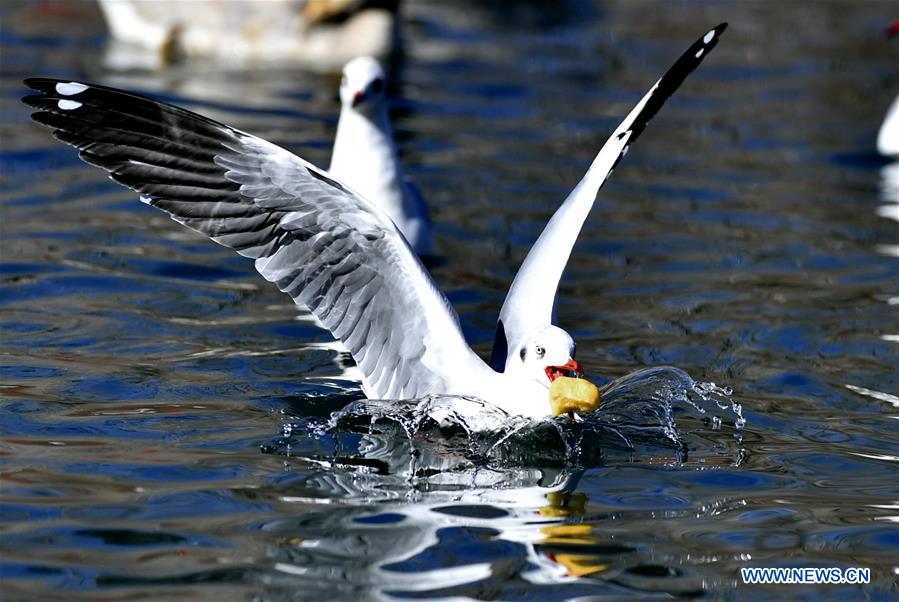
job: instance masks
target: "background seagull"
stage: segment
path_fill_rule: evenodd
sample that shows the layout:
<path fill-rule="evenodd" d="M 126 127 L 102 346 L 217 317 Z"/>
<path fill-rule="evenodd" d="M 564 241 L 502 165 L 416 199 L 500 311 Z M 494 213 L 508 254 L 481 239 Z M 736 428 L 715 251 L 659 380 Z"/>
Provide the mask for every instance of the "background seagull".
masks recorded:
<path fill-rule="evenodd" d="M 878 151 L 881 155 L 888 156 L 899 157 L 899 95 L 893 101 L 890 106 L 878 133 L 877 142 Z M 885 33 L 890 37 L 899 36 L 899 19 L 891 23 Z"/>
<path fill-rule="evenodd" d="M 878 151 L 881 155 L 888 156 L 899 156 L 899 96 L 897 96 L 890 105 L 885 118 L 878 133 L 877 144 Z"/>
<path fill-rule="evenodd" d="M 597 192 L 628 147 L 671 94 L 714 46 L 727 24 L 721 24 L 698 39 L 641 100 L 604 145 L 585 176 L 552 219 L 523 264 L 501 314 L 515 336 L 503 337 L 510 346 L 503 373 L 490 368 L 466 344 L 455 312 L 385 212 L 326 173 L 288 151 L 256 137 L 185 110 L 116 89 L 82 83 L 30 78 L 26 83 L 40 94 L 27 96 L 23 101 L 36 109 L 32 119 L 52 128 L 57 138 L 80 149 L 80 158 L 109 172 L 112 179 L 139 192 L 143 202 L 168 212 L 172 218 L 253 259 L 257 270 L 312 313 L 352 353 L 362 373 L 364 394 L 373 398 L 416 398 L 437 394 L 477 397 L 511 414 L 538 418 L 552 415 L 549 386 L 561 374 L 582 375 L 571 336 L 551 323 L 552 298 L 573 244 Z M 535 291 L 531 283 L 544 278 L 543 291 Z M 535 295 L 531 306 L 520 291 Z"/>
<path fill-rule="evenodd" d="M 393 221 L 419 255 L 429 255 L 432 246 L 429 217 L 426 204 L 418 190 L 404 174 L 398 156 L 388 115 L 385 71 L 373 57 L 357 57 L 344 67 L 340 88 L 341 110 L 329 170 L 330 175 L 348 185 L 363 196 L 381 207 Z"/>

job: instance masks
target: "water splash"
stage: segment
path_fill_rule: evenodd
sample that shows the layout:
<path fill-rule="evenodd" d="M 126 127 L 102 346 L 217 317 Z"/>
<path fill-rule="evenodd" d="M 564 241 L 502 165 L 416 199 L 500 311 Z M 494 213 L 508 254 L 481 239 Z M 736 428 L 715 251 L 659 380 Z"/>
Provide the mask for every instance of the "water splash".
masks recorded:
<path fill-rule="evenodd" d="M 733 426 L 736 443 L 745 424 L 740 404 L 732 398 L 732 390 L 709 383 L 695 381 L 680 369 L 669 367 L 643 369 L 616 380 L 602 388 L 600 408 L 585 416 L 564 416 L 540 420 L 511 415 L 474 397 L 431 396 L 418 400 L 357 400 L 325 417 L 302 418 L 284 426 L 280 439 L 267 450 L 290 456 L 327 455 L 335 462 L 371 474 L 403 475 L 410 482 L 451 473 L 461 474 L 474 469 L 503 469 L 534 466 L 568 468 L 597 466 L 610 461 L 643 461 L 681 463 L 688 457 L 690 429 L 678 424 L 698 418 L 700 427 L 715 432 Z M 325 444 L 311 449 L 310 442 Z"/>
<path fill-rule="evenodd" d="M 742 414 L 742 405 L 732 398 L 733 390 L 728 387 L 720 387 L 712 382 L 694 382 L 692 388 L 685 393 L 685 400 L 696 410 L 701 414 L 705 414 L 709 411 L 704 407 L 704 402 L 713 402 L 718 409 L 731 413 L 733 426 L 739 431 L 743 429 L 746 421 Z M 714 413 L 711 418 L 717 430 L 719 431 L 724 419 Z"/>

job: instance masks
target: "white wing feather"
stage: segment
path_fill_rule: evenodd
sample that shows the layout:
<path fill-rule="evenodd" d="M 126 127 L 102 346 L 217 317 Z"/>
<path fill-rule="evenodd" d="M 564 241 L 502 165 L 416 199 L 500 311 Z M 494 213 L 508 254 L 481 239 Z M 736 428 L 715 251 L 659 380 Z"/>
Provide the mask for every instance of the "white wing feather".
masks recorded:
<path fill-rule="evenodd" d="M 494 370 L 503 371 L 529 333 L 536 332 L 554 322 L 554 308 L 557 288 L 576 240 L 600 189 L 628 148 L 640 134 L 647 123 L 715 45 L 727 24 L 721 24 L 696 41 L 646 94 L 616 129 L 600 150 L 586 174 L 554 214 L 526 257 L 515 277 L 501 309 L 491 363 Z"/>
<path fill-rule="evenodd" d="M 465 393 L 453 389 L 494 372 L 465 343 L 455 312 L 385 212 L 312 165 L 283 148 L 185 110 L 123 91 L 99 86 L 32 78 L 27 84 L 42 94 L 26 97 L 25 102 L 37 109 L 32 118 L 54 129 L 55 137 L 80 149 L 82 159 L 108 171 L 113 179 L 139 192 L 143 201 L 168 213 L 172 218 L 253 260 L 258 271 L 312 313 L 351 352 L 363 375 L 366 395 L 381 398 L 415 398 L 434 393 Z"/>

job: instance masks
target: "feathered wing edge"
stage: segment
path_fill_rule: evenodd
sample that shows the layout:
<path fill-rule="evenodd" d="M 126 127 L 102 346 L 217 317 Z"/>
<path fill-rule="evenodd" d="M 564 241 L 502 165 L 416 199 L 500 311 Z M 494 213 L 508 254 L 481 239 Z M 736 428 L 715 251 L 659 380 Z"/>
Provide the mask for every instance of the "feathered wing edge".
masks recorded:
<path fill-rule="evenodd" d="M 51 128 L 55 137 L 79 149 L 82 160 L 107 171 L 112 179 L 138 192 L 144 202 L 167 212 L 173 219 L 254 260 L 258 271 L 310 311 L 350 350 L 364 375 L 366 394 L 376 398 L 413 398 L 432 393 L 453 393 L 453 382 L 466 382 L 481 370 L 490 371 L 466 344 L 453 310 L 394 225 L 382 211 L 328 175 L 285 149 L 187 110 L 127 92 L 98 85 L 34 78 L 25 83 L 39 93 L 22 99 L 35 110 L 32 119 Z"/>
<path fill-rule="evenodd" d="M 554 214 L 526 257 L 515 277 L 500 312 L 491 360 L 491 365 L 495 371 L 503 372 L 508 362 L 527 334 L 553 322 L 556 291 L 572 249 L 599 190 L 632 144 L 643 131 L 649 121 L 717 44 L 720 36 L 728 25 L 724 22 L 706 33 L 692 44 L 646 94 L 615 130 L 598 153 L 587 173 Z"/>

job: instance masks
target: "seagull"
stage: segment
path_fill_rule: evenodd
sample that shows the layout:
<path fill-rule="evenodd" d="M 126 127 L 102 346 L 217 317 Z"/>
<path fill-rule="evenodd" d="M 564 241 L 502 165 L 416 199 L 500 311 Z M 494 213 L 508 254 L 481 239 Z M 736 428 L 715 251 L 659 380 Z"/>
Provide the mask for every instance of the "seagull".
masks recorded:
<path fill-rule="evenodd" d="M 386 93 L 386 75 L 380 63 L 374 58 L 366 56 L 353 59 L 343 69 L 340 90 L 341 108 L 329 171 L 331 176 L 352 188 L 362 196 L 379 205 L 395 223 L 417 254 L 427 256 L 431 251 L 430 222 L 426 205 L 419 191 L 404 174 L 397 153 L 389 120 Z"/>
<path fill-rule="evenodd" d="M 884 156 L 888 156 L 899 157 L 899 95 L 893 101 L 888 110 L 885 118 L 878 133 L 877 142 L 878 152 Z M 888 37 L 899 36 L 899 19 L 892 22 L 886 31 Z"/>
<path fill-rule="evenodd" d="M 52 129 L 56 138 L 79 149 L 82 160 L 107 171 L 113 180 L 136 191 L 143 202 L 168 213 L 173 219 L 254 260 L 256 270 L 308 311 L 348 349 L 361 371 L 363 394 L 372 399 L 419 399 L 438 394 L 479 399 L 511 415 L 540 419 L 571 411 L 552 403 L 551 390 L 560 377 L 585 383 L 572 336 L 551 322 L 555 292 L 575 240 L 601 187 L 647 123 L 717 43 L 727 24 L 720 24 L 695 41 L 617 127 L 597 155 L 586 174 L 550 220 L 517 273 L 500 316 L 506 360 L 501 372 L 484 362 L 465 341 L 457 315 L 386 211 L 322 169 L 267 141 L 186 110 L 122 90 L 79 82 L 40 78 L 26 79 L 26 85 L 37 92 L 22 99 L 34 109 L 32 119 Z"/>
<path fill-rule="evenodd" d="M 878 151 L 881 155 L 888 156 L 899 156 L 899 95 L 893 101 L 888 110 L 885 118 L 878 133 L 877 144 Z"/>

